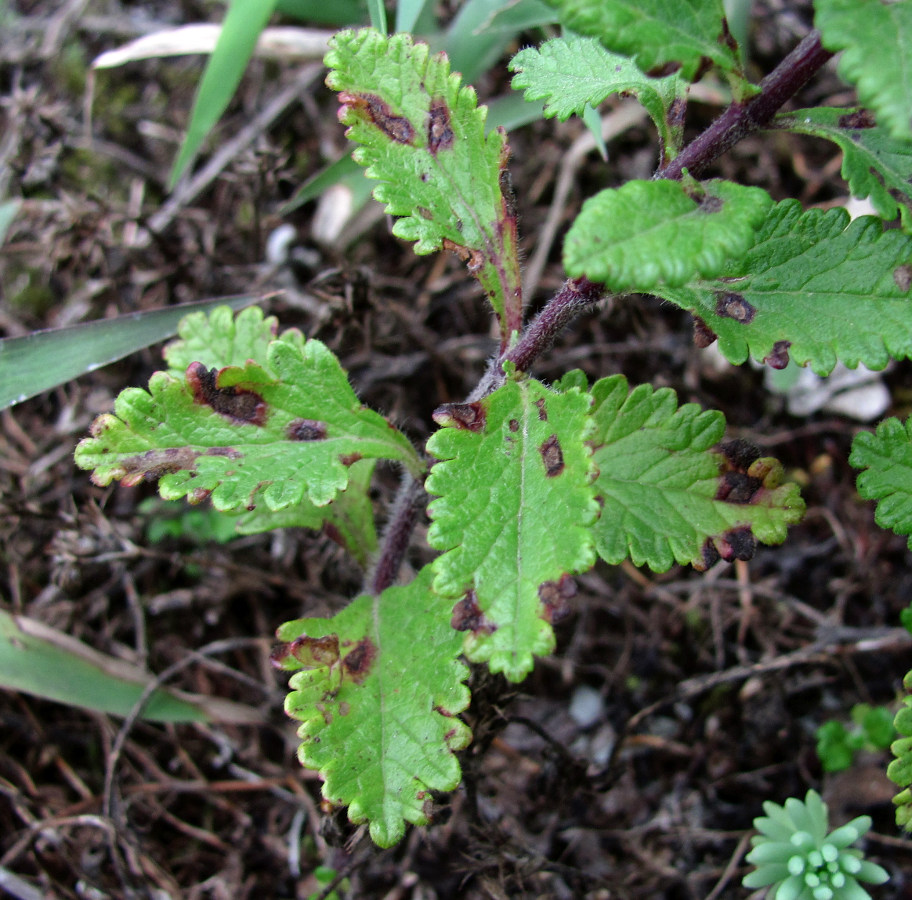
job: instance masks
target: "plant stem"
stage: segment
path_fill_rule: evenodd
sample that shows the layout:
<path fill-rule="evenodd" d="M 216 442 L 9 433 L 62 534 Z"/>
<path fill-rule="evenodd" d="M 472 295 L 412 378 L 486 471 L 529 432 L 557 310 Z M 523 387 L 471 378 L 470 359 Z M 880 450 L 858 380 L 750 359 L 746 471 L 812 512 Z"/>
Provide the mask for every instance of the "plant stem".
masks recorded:
<path fill-rule="evenodd" d="M 383 534 L 379 555 L 367 580 L 366 589 L 369 593 L 377 595 L 394 583 L 410 542 L 411 533 L 415 525 L 419 511 L 423 508 L 425 499 L 423 485 L 407 472 L 403 476 L 400 486 L 391 508 L 389 519 Z"/>
<path fill-rule="evenodd" d="M 682 150 L 676 158 L 657 171 L 655 178 L 680 179 L 684 167 L 693 175 L 698 175 L 716 159 L 745 137 L 767 125 L 775 114 L 834 54 L 821 46 L 819 31 L 809 33 L 777 67 L 760 82 L 761 92 L 744 103 L 734 103 L 702 133 Z"/>

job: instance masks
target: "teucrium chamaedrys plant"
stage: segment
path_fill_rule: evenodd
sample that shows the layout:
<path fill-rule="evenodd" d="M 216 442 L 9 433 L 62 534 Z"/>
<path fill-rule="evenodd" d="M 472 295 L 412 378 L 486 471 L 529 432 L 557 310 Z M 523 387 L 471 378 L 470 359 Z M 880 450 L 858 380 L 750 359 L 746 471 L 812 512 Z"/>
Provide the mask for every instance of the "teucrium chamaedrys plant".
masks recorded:
<path fill-rule="evenodd" d="M 839 48 L 912 39 L 905 11 L 876 33 L 827 24 L 836 0 L 820 0 L 820 27 L 757 86 L 746 81 L 719 0 L 612 2 L 549 0 L 573 35 L 515 56 L 515 83 L 563 118 L 620 91 L 637 97 L 655 122 L 661 143 L 656 177 L 604 190 L 588 200 L 565 240 L 565 266 L 571 278 L 530 323 L 524 319 L 507 143 L 502 130 L 485 133 L 485 110 L 444 58 L 403 34 L 387 37 L 373 30 L 341 32 L 330 44 L 328 83 L 341 97 L 340 118 L 400 237 L 414 241 L 417 253 L 454 250 L 478 279 L 499 325 L 499 351 L 467 400 L 438 407 L 426 457 L 382 416 L 361 406 L 329 349 L 250 310 L 188 318 L 148 391 L 126 390 L 77 449 L 77 461 L 101 484 L 158 477 L 163 496 L 212 500 L 247 532 L 294 524 L 323 529 L 369 566 L 363 594 L 330 619 L 300 619 L 280 627 L 276 665 L 293 673 L 287 710 L 301 721 L 301 761 L 322 773 L 326 800 L 348 807 L 352 822 L 368 822 L 374 841 L 388 847 L 402 836 L 406 824 L 429 821 L 433 791 L 453 790 L 461 778 L 456 754 L 471 738 L 458 716 L 469 704 L 465 658 L 519 682 L 554 645 L 553 623 L 567 613 L 576 576 L 600 558 L 666 570 L 675 562 L 704 569 L 718 560 L 749 559 L 759 542 L 778 544 L 804 511 L 796 486 L 782 481 L 782 467 L 744 441 L 724 441 L 723 415 L 679 402 L 672 390 L 630 385 L 620 374 L 590 383 L 577 371 L 548 386 L 532 377 L 530 368 L 560 330 L 610 292 L 654 294 L 695 313 L 697 343 L 715 341 L 733 363 L 752 357 L 782 367 L 790 357 L 825 374 L 838 361 L 882 367 L 890 356 L 912 356 L 912 239 L 871 216 L 850 224 L 843 211 L 803 211 L 795 200 L 777 203 L 762 190 L 718 179 L 698 180 L 712 160 L 745 135 L 761 127 L 813 131 L 842 145 L 851 188 L 875 193 L 880 213 L 894 216 L 912 203 L 912 139 L 889 106 L 882 129 L 876 89 L 869 110 L 777 111 Z M 736 100 L 707 131 L 685 146 L 682 134 L 688 85 L 707 66 L 718 67 Z M 367 491 L 378 459 L 401 465 L 404 481 L 379 544 Z M 431 495 L 428 543 L 440 554 L 405 585 L 395 582 L 426 492 Z M 874 81 L 880 70 L 855 54 L 850 75 Z M 656 77 L 642 67 L 677 70 Z"/>

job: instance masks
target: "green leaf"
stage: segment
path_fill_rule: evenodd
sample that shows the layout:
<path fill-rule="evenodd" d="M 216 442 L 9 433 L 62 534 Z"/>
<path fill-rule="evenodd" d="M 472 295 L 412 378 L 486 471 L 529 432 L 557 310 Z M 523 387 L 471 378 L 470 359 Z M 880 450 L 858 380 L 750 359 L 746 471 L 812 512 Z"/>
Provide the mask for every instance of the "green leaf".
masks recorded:
<path fill-rule="evenodd" d="M 325 63 L 332 69 L 326 83 L 341 94 L 340 121 L 349 126 L 347 136 L 361 145 L 355 152 L 355 160 L 366 167 L 366 175 L 379 181 L 373 193 L 392 215 L 401 216 L 392 229 L 400 238 L 417 241 L 415 251 L 423 255 L 443 248 L 456 250 L 482 284 L 500 321 L 502 344 L 521 326 L 521 282 L 517 253 L 516 220 L 508 190 L 502 190 L 508 154 L 505 133 L 499 129 L 484 136 L 485 108 L 477 106 L 475 91 L 461 86 L 458 74 L 452 74 L 445 55 L 430 56 L 427 45 L 413 43 L 408 35 L 400 34 L 387 38 L 369 29 L 339 33 L 333 38 Z"/>
<path fill-rule="evenodd" d="M 869 198 L 877 213 L 889 221 L 900 214 L 907 229 L 912 223 L 912 141 L 895 138 L 883 128 L 877 126 L 871 114 L 862 109 L 819 108 L 802 110 L 776 116 L 774 126 L 794 132 L 825 138 L 837 144 L 844 153 L 841 175 L 848 183 L 852 195 L 859 198 Z"/>
<path fill-rule="evenodd" d="M 208 61 L 195 99 L 186 136 L 170 176 L 171 188 L 189 165 L 209 133 L 227 107 L 241 79 L 255 48 L 258 38 L 274 11 L 277 0 L 231 0 L 216 47 Z"/>
<path fill-rule="evenodd" d="M 880 0 L 815 0 L 815 24 L 820 31 L 823 45 L 830 50 L 843 51 L 837 67 L 841 75 L 856 86 L 860 103 L 874 110 L 896 139 L 912 139 L 912 65 L 912 5 L 907 2 L 884 2 Z"/>
<path fill-rule="evenodd" d="M 706 194 L 697 203 L 680 182 L 668 180 L 649 181 L 631 180 L 620 188 L 603 190 L 586 201 L 568 233 L 564 247 L 564 266 L 572 277 L 584 276 L 617 291 L 648 291 L 661 283 L 673 286 L 681 285 L 698 275 L 709 277 L 721 272 L 730 256 L 742 254 L 754 243 L 756 229 L 763 221 L 773 201 L 765 191 L 720 180 L 709 181 L 702 184 Z"/>
<path fill-rule="evenodd" d="M 298 734 L 303 741 L 298 754 L 303 765 L 318 770 L 325 781 L 322 795 L 332 803 L 349 806 L 349 816 L 353 823 L 369 822 L 371 837 L 380 847 L 390 847 L 404 835 L 405 823 L 426 824 L 432 791 L 453 791 L 461 779 L 460 766 L 453 752 L 465 747 L 472 737 L 469 730 L 456 716 L 468 706 L 467 667 L 458 660 L 463 638 L 449 626 L 453 603 L 436 595 L 431 588 L 432 572 L 426 566 L 411 584 L 386 589 L 379 597 L 361 596 L 331 619 L 302 619 L 283 625 L 276 634 L 287 643 L 274 657 L 284 669 L 303 669 L 292 677 L 285 711 L 302 721 Z"/>
<path fill-rule="evenodd" d="M 555 640 L 551 624 L 564 610 L 573 586 L 565 576 L 587 570 L 595 560 L 589 528 L 597 513 L 591 483 L 593 465 L 586 445 L 590 399 L 577 389 L 558 395 L 536 380 L 516 378 L 479 402 L 440 407 L 433 416 L 443 427 L 428 441 L 427 451 L 439 459 L 426 483 L 427 491 L 438 497 L 428 506 L 432 524 L 427 537 L 430 545 L 445 552 L 433 563 L 437 576 L 433 586 L 443 597 L 462 598 L 454 615 L 454 627 L 467 631 L 465 653 L 473 661 L 487 661 L 491 670 L 519 682 L 532 670 L 534 656 L 552 652 Z"/>
<path fill-rule="evenodd" d="M 126 315 L 62 328 L 36 332 L 27 336 L 0 340 L 0 409 L 14 405 L 174 335 L 181 320 L 191 310 L 207 310 L 220 305 L 227 305 L 237 309 L 264 298 L 254 296 L 240 296 L 231 298 L 222 298 Z"/>
<path fill-rule="evenodd" d="M 845 209 L 803 211 L 797 200 L 787 200 L 774 206 L 758 233 L 756 243 L 743 257 L 730 260 L 715 280 L 693 282 L 682 288 L 661 286 L 652 292 L 694 313 L 719 340 L 719 349 L 729 361 L 740 365 L 750 355 L 781 369 L 791 358 L 822 376 L 830 373 L 839 359 L 852 369 L 860 363 L 875 371 L 884 368 L 890 357 L 903 358 L 912 354 L 912 238 L 896 230 L 884 233 L 882 220 L 867 215 L 851 222 Z"/>
<path fill-rule="evenodd" d="M 874 433 L 862 431 L 855 436 L 849 461 L 853 467 L 864 470 L 857 478 L 857 491 L 865 499 L 877 501 L 875 520 L 881 527 L 889 529 L 900 535 L 912 535 L 912 416 L 904 424 L 894 417 L 880 423 Z M 912 550 L 912 537 L 908 544 Z"/>
<path fill-rule="evenodd" d="M 595 38 L 574 37 L 549 40 L 539 47 L 522 50 L 512 59 L 509 68 L 516 73 L 511 84 L 516 90 L 524 89 L 526 101 L 545 99 L 545 116 L 556 116 L 563 122 L 573 114 L 582 115 L 587 105 L 596 106 L 613 93 L 623 93 L 635 96 L 647 111 L 658 129 L 664 155 L 669 159 L 674 157 L 680 147 L 683 130 L 683 117 L 679 114 L 685 101 L 687 82 L 676 74 L 660 78 L 652 78 L 644 74 L 630 58 L 606 51 Z"/>
<path fill-rule="evenodd" d="M 786 526 L 799 521 L 805 508 L 795 484 L 778 485 L 783 469 L 774 459 L 760 457 L 759 451 L 742 441 L 724 445 L 717 452 L 710 449 L 722 439 L 725 420 L 720 412 L 702 410 L 695 404 L 678 405 L 674 391 L 642 385 L 629 391 L 626 379 L 620 375 L 600 380 L 593 386 L 595 433 L 590 439 L 599 474 L 594 487 L 603 511 L 593 529 L 599 556 L 614 565 L 629 557 L 637 565 L 645 564 L 660 573 L 676 562 L 704 569 L 718 558 L 751 558 L 757 541 L 776 545 L 786 538 Z"/>
<path fill-rule="evenodd" d="M 636 58 L 638 64 L 645 72 L 662 67 L 669 63 L 681 63 L 681 77 L 692 81 L 700 69 L 705 57 L 725 72 L 740 73 L 740 66 L 737 54 L 724 29 L 724 12 L 722 0 L 570 0 L 546 0 L 558 13 L 562 25 L 580 33 L 597 38 L 610 50 Z"/>
<path fill-rule="evenodd" d="M 305 499 L 299 503 L 275 512 L 261 505 L 253 511 L 242 513 L 235 526 L 239 534 L 254 534 L 281 528 L 297 527 L 320 530 L 350 553 L 362 568 L 366 568 L 371 556 L 377 550 L 377 538 L 369 490 L 375 466 L 375 460 L 363 459 L 349 467 L 349 482 L 345 490 L 338 493 L 330 504 L 319 507 Z"/>
<path fill-rule="evenodd" d="M 360 404 L 335 356 L 319 340 L 306 341 L 301 333 L 290 329 L 268 345 L 265 366 L 248 360 L 243 366 L 211 367 L 194 360 L 183 377 L 160 372 L 152 376 L 148 391 L 132 388 L 121 392 L 115 404 L 115 415 L 103 415 L 94 422 L 91 437 L 79 442 L 75 460 L 81 468 L 95 469 L 92 480 L 103 486 L 118 478 L 127 486 L 158 477 L 160 494 L 167 500 L 187 496 L 195 503 L 210 495 L 215 507 L 221 511 L 253 509 L 263 503 L 271 510 L 282 510 L 306 500 L 320 507 L 328 503 L 349 484 L 349 467 L 361 458 L 397 460 L 420 478 L 425 466 L 408 440 L 381 416 Z"/>
<path fill-rule="evenodd" d="M 151 674 L 120 659 L 103 654 L 67 635 L 33 619 L 0 611 L 0 688 L 24 692 L 61 703 L 125 717 L 130 714 L 154 679 Z M 248 723 L 264 721 L 264 711 L 216 697 L 205 697 L 158 687 L 151 695 L 142 713 L 142 718 L 153 721 L 174 722 L 225 722 Z"/>

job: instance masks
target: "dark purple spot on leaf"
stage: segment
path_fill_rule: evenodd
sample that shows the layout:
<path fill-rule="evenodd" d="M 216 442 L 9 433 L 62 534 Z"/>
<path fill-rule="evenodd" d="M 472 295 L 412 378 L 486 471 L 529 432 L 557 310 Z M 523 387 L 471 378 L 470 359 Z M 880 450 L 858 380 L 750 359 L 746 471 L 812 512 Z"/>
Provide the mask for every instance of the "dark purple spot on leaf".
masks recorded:
<path fill-rule="evenodd" d="M 344 105 L 340 114 L 344 115 L 345 106 L 366 113 L 372 122 L 388 137 L 396 143 L 405 144 L 412 144 L 415 136 L 414 129 L 410 122 L 405 117 L 394 115 L 388 104 L 379 97 L 371 94 L 354 94 L 347 92 L 342 92 L 339 96 L 340 100 Z"/>
<path fill-rule="evenodd" d="M 575 581 L 565 573 L 558 581 L 546 581 L 539 586 L 538 593 L 541 604 L 539 612 L 540 617 L 551 624 L 555 624 L 568 616 L 571 612 L 569 601 L 577 594 L 577 587 Z"/>
<path fill-rule="evenodd" d="M 484 406 L 480 401 L 471 403 L 462 403 L 444 404 L 433 411 L 432 418 L 437 424 L 443 427 L 453 427 L 478 433 L 484 430 L 486 422 L 486 411 Z"/>
<path fill-rule="evenodd" d="M 454 134 L 450 120 L 450 113 L 444 98 L 434 98 L 431 103 L 428 115 L 427 135 L 429 151 L 436 156 L 439 151 L 451 149 L 454 142 Z"/>
<path fill-rule="evenodd" d="M 750 502 L 754 495 L 762 486 L 762 482 L 741 472 L 729 471 L 721 476 L 715 499 L 735 504 L 746 504 Z"/>
<path fill-rule="evenodd" d="M 124 473 L 121 477 L 121 483 L 127 487 L 133 487 L 144 481 L 156 480 L 167 474 L 185 470 L 193 470 L 198 454 L 189 447 L 182 448 L 169 448 L 161 450 L 150 450 L 122 460 L 120 466 Z"/>
<path fill-rule="evenodd" d="M 693 563 L 694 569 L 701 572 L 707 570 L 712 566 L 720 559 L 720 555 L 716 547 L 711 538 L 707 538 L 702 546 L 700 560 Z"/>
<path fill-rule="evenodd" d="M 709 346 L 717 340 L 717 336 L 706 324 L 701 318 L 694 316 L 694 331 L 693 336 L 694 344 L 699 348 L 705 348 Z"/>
<path fill-rule="evenodd" d="M 547 477 L 554 477 L 560 474 L 564 469 L 564 463 L 561 446 L 559 440 L 556 435 L 553 435 L 540 445 L 539 451 L 543 460 Z"/>
<path fill-rule="evenodd" d="M 782 340 L 775 343 L 771 352 L 768 356 L 764 357 L 763 362 L 772 368 L 778 370 L 786 368 L 789 362 L 789 350 L 791 342 L 786 340 Z"/>
<path fill-rule="evenodd" d="M 548 417 L 544 398 L 540 398 L 535 401 L 535 405 L 538 410 L 538 417 L 540 421 L 547 421 Z"/>
<path fill-rule="evenodd" d="M 325 439 L 327 434 L 326 423 L 318 420 L 306 419 L 295 419 L 286 426 L 286 435 L 289 440 L 307 442 L 321 440 Z"/>
<path fill-rule="evenodd" d="M 454 630 L 462 632 L 469 631 L 475 634 L 492 634 L 496 629 L 496 625 L 487 620 L 478 603 L 477 596 L 473 590 L 469 590 L 465 596 L 454 607 L 451 619 L 451 626 Z"/>
<path fill-rule="evenodd" d="M 511 419 L 508 426 L 510 431 L 516 433 L 519 429 L 519 424 L 517 419 Z"/>
<path fill-rule="evenodd" d="M 260 395 L 255 392 L 234 386 L 225 388 L 217 387 L 218 369 L 207 369 L 202 363 L 194 362 L 189 365 L 186 371 L 186 378 L 196 403 L 209 406 L 217 413 L 238 424 L 249 424 L 260 426 L 265 425 L 267 405 Z"/>
<path fill-rule="evenodd" d="M 701 201 L 699 205 L 699 211 L 703 213 L 716 213 L 722 210 L 724 202 L 721 198 L 710 195 L 706 195 Z"/>
<path fill-rule="evenodd" d="M 343 658 L 342 665 L 345 672 L 356 684 L 362 683 L 369 674 L 377 653 L 376 646 L 366 637 L 356 643 L 355 647 Z"/>
<path fill-rule="evenodd" d="M 893 273 L 893 278 L 896 285 L 903 291 L 908 291 L 912 285 L 912 265 L 904 264 L 897 267 Z"/>
<path fill-rule="evenodd" d="M 720 447 L 720 451 L 734 469 L 744 472 L 760 457 L 760 449 L 748 441 L 741 439 L 735 439 L 724 443 Z"/>
<path fill-rule="evenodd" d="M 755 308 L 740 294 L 733 292 L 716 292 L 716 314 L 722 317 L 731 318 L 740 323 L 747 324 L 754 319 L 756 312 Z"/>
<path fill-rule="evenodd" d="M 745 561 L 753 558 L 757 547 L 757 541 L 749 527 L 735 528 L 724 534 L 717 542 L 720 555 L 725 561 L 731 561 L 735 559 Z"/>
<path fill-rule="evenodd" d="M 876 122 L 874 117 L 869 111 L 862 109 L 854 112 L 840 116 L 838 120 L 838 127 L 845 129 L 868 129 L 876 126 Z"/>
<path fill-rule="evenodd" d="M 206 450 L 203 455 L 223 457 L 231 459 L 236 459 L 241 458 L 243 454 L 235 449 L 230 447 L 213 447 Z"/>

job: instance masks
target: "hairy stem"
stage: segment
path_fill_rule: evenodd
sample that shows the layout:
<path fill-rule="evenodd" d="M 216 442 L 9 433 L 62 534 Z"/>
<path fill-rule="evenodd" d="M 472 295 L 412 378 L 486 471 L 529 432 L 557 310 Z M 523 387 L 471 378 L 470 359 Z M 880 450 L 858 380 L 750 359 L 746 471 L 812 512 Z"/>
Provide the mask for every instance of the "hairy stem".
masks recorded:
<path fill-rule="evenodd" d="M 676 158 L 656 171 L 656 178 L 679 179 L 685 167 L 691 175 L 697 176 L 716 159 L 745 137 L 767 125 L 775 114 L 834 54 L 821 46 L 820 33 L 815 30 L 808 34 L 780 64 L 760 82 L 761 92 L 744 103 L 734 103 L 702 133 L 682 150 Z"/>
<path fill-rule="evenodd" d="M 366 582 L 366 589 L 369 593 L 377 595 L 394 583 L 410 542 L 411 533 L 426 499 L 422 484 L 410 474 L 405 472 L 390 512 L 390 516 L 381 541 L 380 553 Z"/>

